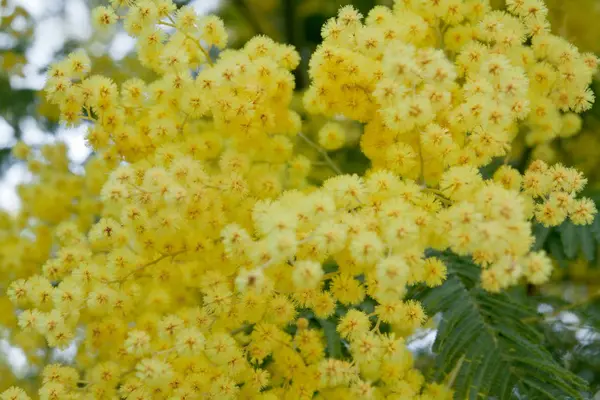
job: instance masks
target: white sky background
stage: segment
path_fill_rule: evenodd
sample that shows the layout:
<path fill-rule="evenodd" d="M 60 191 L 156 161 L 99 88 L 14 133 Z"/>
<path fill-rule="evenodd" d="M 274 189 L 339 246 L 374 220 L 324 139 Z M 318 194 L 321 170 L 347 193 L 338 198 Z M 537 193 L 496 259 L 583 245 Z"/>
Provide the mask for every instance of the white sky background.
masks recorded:
<path fill-rule="evenodd" d="M 45 74 L 37 72 L 46 67 L 52 61 L 54 53 L 60 50 L 67 39 L 72 39 L 84 43 L 91 35 L 90 11 L 87 0 L 65 0 L 64 15 L 60 13 L 61 1 L 55 0 L 9 0 L 9 4 L 24 7 L 36 21 L 33 45 L 27 51 L 26 55 L 28 63 L 24 69 L 24 78 L 14 78 L 11 83 L 14 87 L 42 89 L 45 82 Z M 81 163 L 91 152 L 86 148 L 84 138 L 85 126 L 69 129 L 62 127 L 53 135 L 41 130 L 33 118 L 29 118 L 22 122 L 23 140 L 30 145 L 39 145 L 57 140 L 65 141 L 69 149 L 69 156 L 74 163 Z M 0 208 L 13 212 L 19 209 L 19 200 L 15 190 L 17 185 L 29 179 L 26 169 L 23 164 L 13 164 L 0 178 Z M 109 54 L 116 59 L 122 59 L 134 48 L 134 40 L 125 33 L 119 33 L 107 47 Z M 0 116 L 0 147 L 7 147 L 14 144 L 13 131 L 9 124 Z M 201 14 L 211 12 L 217 8 L 219 0 L 196 0 L 189 3 Z"/>

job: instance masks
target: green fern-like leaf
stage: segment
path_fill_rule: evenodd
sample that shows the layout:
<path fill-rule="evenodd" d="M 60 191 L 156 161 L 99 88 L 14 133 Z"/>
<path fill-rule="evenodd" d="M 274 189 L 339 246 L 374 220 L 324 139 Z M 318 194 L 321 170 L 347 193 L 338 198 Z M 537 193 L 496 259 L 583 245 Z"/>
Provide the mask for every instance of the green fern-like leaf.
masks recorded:
<path fill-rule="evenodd" d="M 568 258 L 575 258 L 579 250 L 580 245 L 579 240 L 579 236 L 577 233 L 577 226 L 570 221 L 566 221 L 559 227 L 561 239 L 565 253 Z"/>
<path fill-rule="evenodd" d="M 567 265 L 566 261 L 574 259 L 581 255 L 589 262 L 596 261 L 596 254 L 600 244 L 600 217 L 597 215 L 592 224 L 588 225 L 575 225 L 569 219 L 556 227 L 545 227 L 537 222 L 533 226 L 533 233 L 536 239 L 532 250 L 546 250 L 552 257 L 556 261 L 563 267 Z"/>
<path fill-rule="evenodd" d="M 448 266 L 449 277 L 442 286 L 435 288 L 419 287 L 412 295 L 422 301 L 430 316 L 441 312 L 442 317 L 433 350 L 436 354 L 437 370 L 437 379 L 441 380 L 454 373 L 453 385 L 457 399 L 471 399 L 490 398 L 507 399 L 515 397 L 525 397 L 533 399 L 551 399 L 582 398 L 581 391 L 585 389 L 585 382 L 560 365 L 543 346 L 544 337 L 534 326 L 523 321 L 536 315 L 534 311 L 514 302 L 506 294 L 491 294 L 478 287 L 480 268 L 467 259 L 450 254 L 437 255 L 443 258 Z"/>

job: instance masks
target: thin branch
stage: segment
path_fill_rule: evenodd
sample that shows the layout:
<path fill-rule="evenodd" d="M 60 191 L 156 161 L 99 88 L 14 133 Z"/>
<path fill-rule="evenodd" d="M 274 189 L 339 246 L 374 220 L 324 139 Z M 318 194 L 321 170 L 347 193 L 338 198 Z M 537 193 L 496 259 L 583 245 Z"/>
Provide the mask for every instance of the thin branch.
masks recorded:
<path fill-rule="evenodd" d="M 423 148 L 421 139 L 421 135 L 419 132 L 418 135 L 418 147 L 420 164 L 419 183 L 421 185 L 425 185 L 425 170 L 424 172 L 425 164 L 424 166 Z"/>
<path fill-rule="evenodd" d="M 265 29 L 261 25 L 261 23 L 254 13 L 251 7 L 247 4 L 245 0 L 233 0 L 233 3 L 237 6 L 241 13 L 246 19 L 253 29 L 257 35 L 262 34 L 266 34 Z"/>
<path fill-rule="evenodd" d="M 506 155 L 503 161 L 503 165 L 508 165 L 510 161 L 510 159 L 512 155 L 512 149 L 508 151 L 507 151 Z"/>
<path fill-rule="evenodd" d="M 253 326 L 253 324 L 245 324 L 240 327 L 231 331 L 230 330 L 230 335 L 233 336 L 244 331 Z"/>
<path fill-rule="evenodd" d="M 302 133 L 299 131 L 298 136 L 300 137 L 308 144 L 321 154 L 325 161 L 331 169 L 335 172 L 340 175 L 343 173 L 341 170 L 329 156 L 326 150 L 322 148 L 322 147 L 315 143 Z"/>
<path fill-rule="evenodd" d="M 186 32 L 180 32 L 182 33 L 189 39 L 193 42 L 194 42 L 204 55 L 209 65 L 213 67 L 214 63 L 209 53 L 201 44 L 198 39 L 195 38 Z M 170 15 L 168 19 L 172 22 L 166 22 L 162 21 L 158 24 L 169 27 L 177 29 L 174 21 Z"/>
<path fill-rule="evenodd" d="M 588 304 L 594 301 L 600 297 L 600 291 L 592 294 L 586 298 L 582 300 L 574 302 L 565 306 L 555 309 L 552 313 L 548 314 L 543 314 L 535 316 L 524 318 L 521 321 L 525 323 L 537 322 L 549 318 L 554 318 L 559 316 L 563 312 L 571 310 Z"/>
<path fill-rule="evenodd" d="M 167 258 L 171 257 L 173 258 L 185 252 L 184 250 L 170 254 L 165 254 L 156 259 L 141 266 L 130 272 L 123 277 L 121 278 L 106 282 L 108 283 L 121 283 L 128 279 L 131 276 L 141 271 L 150 266 L 154 265 Z"/>
<path fill-rule="evenodd" d="M 448 377 L 447 383 L 447 387 L 451 388 L 453 385 L 465 359 L 465 355 L 463 354 L 456 364 L 452 371 L 450 373 Z"/>
<path fill-rule="evenodd" d="M 438 199 L 443 203 L 447 205 L 453 205 L 452 200 L 447 197 L 443 192 L 437 189 L 427 187 L 423 187 L 421 191 L 428 192 L 429 192 L 437 196 Z"/>

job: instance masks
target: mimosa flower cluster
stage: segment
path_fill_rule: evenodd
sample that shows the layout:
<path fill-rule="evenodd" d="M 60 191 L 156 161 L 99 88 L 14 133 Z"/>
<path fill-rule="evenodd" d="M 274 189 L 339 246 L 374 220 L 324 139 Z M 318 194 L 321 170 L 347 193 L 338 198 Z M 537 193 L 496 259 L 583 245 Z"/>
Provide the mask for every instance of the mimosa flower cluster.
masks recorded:
<path fill-rule="evenodd" d="M 95 153 L 81 175 L 70 171 L 64 145 L 31 149 L 20 142 L 13 154 L 27 162 L 35 180 L 19 190 L 24 206 L 16 217 L 3 216 L 0 267 L 12 282 L 6 292 L 17 313 L 10 338 L 33 358 L 40 347 L 63 348 L 77 342 L 75 365 L 45 365 L 38 396 L 47 399 L 451 399 L 453 391 L 444 384 L 425 381 L 404 341 L 430 318 L 420 303 L 405 296 L 410 285 L 442 286 L 448 266 L 428 250 L 449 251 L 471 258 L 482 267 L 481 287 L 493 293 L 521 282 L 541 284 L 549 279 L 553 263 L 544 252 L 533 252 L 532 221 L 555 227 L 567 219 L 576 224 L 590 224 L 597 210 L 589 199 L 577 198 L 587 181 L 576 169 L 535 161 L 524 174 L 505 164 L 489 179 L 484 179 L 478 168 L 510 153 L 512 139 L 522 130 L 531 144 L 550 140 L 577 126 L 578 115 L 594 101 L 588 86 L 598 60 L 549 33 L 544 4 L 536 0 L 508 0 L 508 12 L 491 10 L 486 0 L 397 1 L 393 9 L 376 6 L 365 19 L 353 8 L 345 7 L 323 27 L 324 42 L 310 60 L 311 87 L 303 98 L 307 112 L 331 117 L 311 140 L 292 104 L 295 84 L 292 73 L 301 60 L 295 49 L 258 35 L 239 50 L 226 49 L 227 33 L 222 21 L 213 16 L 198 16 L 190 6 L 177 9 L 171 0 L 116 0 L 92 12 L 97 27 L 105 30 L 120 22 L 136 42 L 140 62 L 159 76 L 150 83 L 134 77 L 118 86 L 108 77 L 90 75 L 90 59 L 80 50 L 50 68 L 46 94 L 59 107 L 65 124 L 88 124 L 87 141 Z M 359 146 L 372 163 L 365 176 L 349 174 L 327 154 L 353 145 L 344 122 L 352 120 L 365 124 Z M 344 348 L 340 356 L 328 348 L 327 325 L 341 338 Z M 0 395 L 1 399 L 22 400 L 30 397 L 16 386 Z M 310 173 L 321 165 L 333 175 L 320 183 Z"/>
<path fill-rule="evenodd" d="M 594 54 L 580 54 L 575 46 L 550 33 L 546 18 L 547 10 L 541 1 L 507 1 L 508 11 L 490 11 L 488 3 L 479 1 L 396 1 L 393 11 L 384 6 L 373 8 L 363 24 L 361 15 L 351 7 L 342 8 L 337 19 L 330 20 L 323 28 L 324 41 L 311 59 L 310 72 L 314 81 L 304 101 L 308 110 L 332 116 L 339 114 L 366 123 L 360 147 L 375 165 L 413 179 L 421 176 L 433 184 L 449 166 L 462 165 L 484 166 L 494 157 L 507 155 L 512 141 L 519 131 L 524 131 L 529 144 L 543 143 L 559 136 L 567 137 L 577 132 L 581 124 L 577 114 L 590 108 L 595 97 L 589 86 L 599 62 Z"/>

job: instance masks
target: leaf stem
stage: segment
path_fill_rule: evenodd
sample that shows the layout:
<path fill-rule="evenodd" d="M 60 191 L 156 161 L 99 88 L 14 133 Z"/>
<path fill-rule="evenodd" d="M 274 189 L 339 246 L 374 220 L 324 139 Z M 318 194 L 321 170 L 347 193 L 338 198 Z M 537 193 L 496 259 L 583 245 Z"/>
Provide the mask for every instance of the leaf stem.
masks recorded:
<path fill-rule="evenodd" d="M 206 60 L 211 67 L 214 66 L 213 60 L 210 56 L 209 52 L 202 46 L 198 39 L 195 38 L 188 33 L 186 32 L 180 32 L 183 34 L 189 39 L 196 44 L 196 45 L 201 51 L 204 55 L 206 59 Z M 171 16 L 167 17 L 169 18 L 170 22 L 161 21 L 159 24 L 164 26 L 171 27 L 176 29 L 176 26 L 174 21 Z"/>
<path fill-rule="evenodd" d="M 521 321 L 525 323 L 537 322 L 543 320 L 547 318 L 554 318 L 561 314 L 560 313 L 574 309 L 588 304 L 599 298 L 600 298 L 600 291 L 597 291 L 586 298 L 556 309 L 550 314 L 543 314 L 535 316 L 524 318 Z"/>
<path fill-rule="evenodd" d="M 321 154 L 325 161 L 331 169 L 339 175 L 343 174 L 341 170 L 329 156 L 326 150 L 311 140 L 305 135 L 299 131 L 298 136 L 300 137 L 308 144 Z"/>
<path fill-rule="evenodd" d="M 420 132 L 417 133 L 418 137 L 417 140 L 418 144 L 419 158 L 420 163 L 419 184 L 421 185 L 425 185 L 425 173 L 424 169 L 425 167 L 424 165 L 423 148 L 421 140 L 421 136 Z"/>
<path fill-rule="evenodd" d="M 451 388 L 452 387 L 461 368 L 465 358 L 465 355 L 463 354 L 454 367 L 450 373 L 448 377 L 447 383 L 447 387 Z"/>
<path fill-rule="evenodd" d="M 246 19 L 251 26 L 254 31 L 256 35 L 267 34 L 266 30 L 263 27 L 259 18 L 253 11 L 251 7 L 249 7 L 245 0 L 233 0 L 233 2 L 238 8 L 240 12 Z"/>
<path fill-rule="evenodd" d="M 164 254 L 158 258 L 143 265 L 130 272 L 123 277 L 119 279 L 118 279 L 106 282 L 109 283 L 121 283 L 128 279 L 131 276 L 141 271 L 150 266 L 154 265 L 163 260 L 170 257 L 174 258 L 175 257 L 185 252 L 184 250 L 170 254 Z"/>
<path fill-rule="evenodd" d="M 447 205 L 451 205 L 453 204 L 451 200 L 441 191 L 437 189 L 426 187 L 421 188 L 423 192 L 429 192 L 437 196 L 441 202 Z"/>

